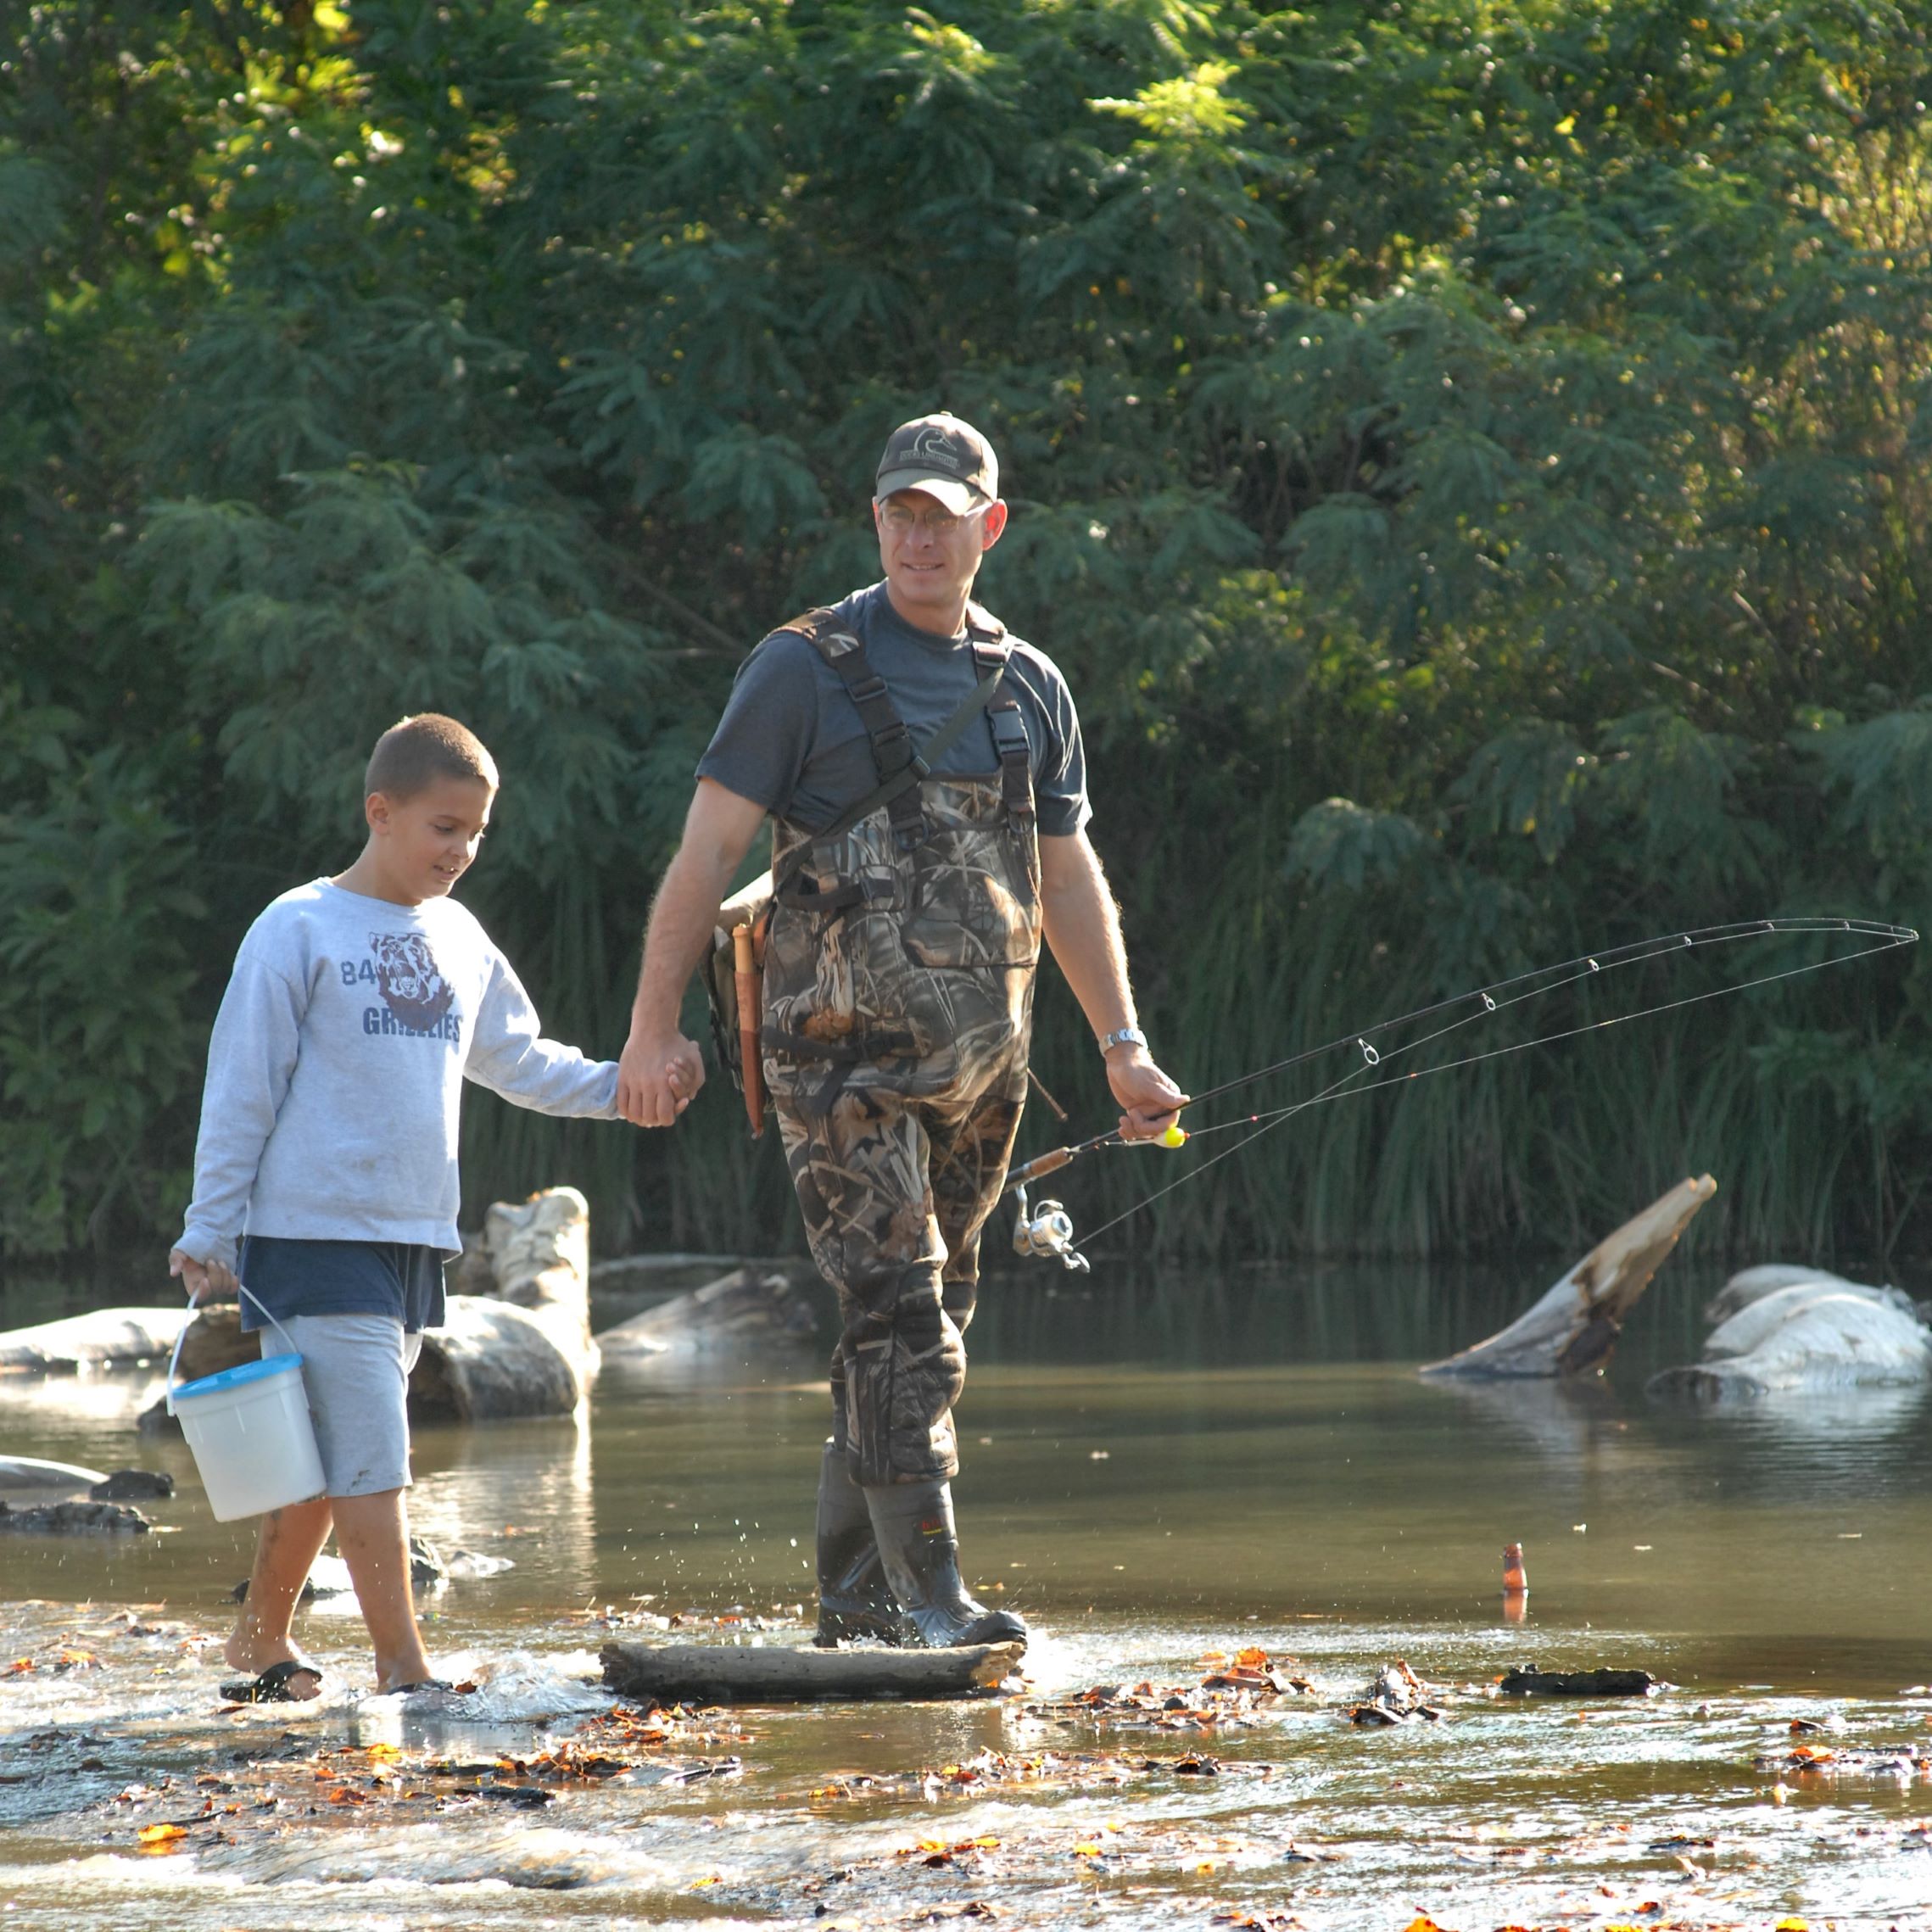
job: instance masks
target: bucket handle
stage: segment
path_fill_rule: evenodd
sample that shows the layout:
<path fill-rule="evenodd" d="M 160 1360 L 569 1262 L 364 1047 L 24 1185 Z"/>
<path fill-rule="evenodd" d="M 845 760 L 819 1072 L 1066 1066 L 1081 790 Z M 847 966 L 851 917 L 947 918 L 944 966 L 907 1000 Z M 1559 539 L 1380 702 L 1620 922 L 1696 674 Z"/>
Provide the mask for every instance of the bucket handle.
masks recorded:
<path fill-rule="evenodd" d="M 175 1402 L 178 1363 L 188 1328 L 193 1325 L 191 1321 L 184 1322 L 178 1334 L 170 1361 L 167 1373 L 165 1405 L 166 1413 L 171 1416 L 176 1413 Z M 268 1325 L 279 1334 L 288 1353 L 299 1355 L 288 1332 L 270 1309 L 237 1276 L 237 1293 L 254 1304 Z M 191 1313 L 198 1304 L 200 1294 L 198 1291 L 188 1297 Z"/>

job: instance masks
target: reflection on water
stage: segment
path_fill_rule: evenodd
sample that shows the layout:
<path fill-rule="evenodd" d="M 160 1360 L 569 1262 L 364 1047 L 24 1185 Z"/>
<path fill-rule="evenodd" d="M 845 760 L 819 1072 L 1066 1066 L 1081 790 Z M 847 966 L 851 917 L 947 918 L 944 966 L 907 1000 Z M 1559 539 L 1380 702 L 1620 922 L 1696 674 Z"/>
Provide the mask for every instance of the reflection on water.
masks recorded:
<path fill-rule="evenodd" d="M 531 1821 L 468 1800 L 440 1819 L 350 1829 L 342 1818 L 142 1860 L 114 1794 L 168 1773 L 196 1804 L 195 1776 L 230 1752 L 308 1751 L 321 1737 L 449 1752 L 367 1691 L 366 1642 L 354 1617 L 310 1615 L 300 1633 L 331 1673 L 322 1710 L 215 1715 L 224 1592 L 247 1571 L 252 1527 L 212 1522 L 181 1443 L 133 1433 L 153 1376 L 0 1390 L 0 1449 L 109 1468 L 132 1462 L 172 1470 L 181 1494 L 146 1508 L 170 1533 L 109 1543 L 0 1539 L 8 1648 L 37 1667 L 0 1680 L 0 1751 L 20 1784 L 0 1784 L 0 1893 L 37 1925 L 174 1927 L 312 1925 L 316 1910 L 372 1912 L 371 1924 L 669 1922 L 700 1911 L 750 1922 L 893 1923 L 981 1898 L 1014 1924 L 1205 1923 L 1215 1901 L 1294 1912 L 1306 1927 L 1403 1926 L 1421 1908 L 1448 1924 L 1616 1924 L 1658 1898 L 1686 1925 L 1827 1912 L 1840 1927 L 1912 1924 L 1932 1889 L 1925 1778 L 1861 1771 L 1795 1781 L 1783 1806 L 1754 1758 L 1789 1744 L 1792 1717 L 1843 1724 L 1841 1746 L 1932 1741 L 1916 1686 L 1932 1678 L 1932 1418 L 1918 1390 L 1707 1410 L 1644 1398 L 1652 1369 L 1695 1355 L 1711 1273 L 1667 1272 L 1639 1309 L 1609 1382 L 1582 1388 L 1419 1383 L 1411 1367 L 1497 1328 L 1544 1283 L 1543 1265 L 1522 1276 L 1341 1269 L 1065 1290 L 1042 1272 L 988 1287 L 962 1420 L 963 1558 L 980 1588 L 1036 1621 L 1027 1695 L 1000 1704 L 757 1712 L 729 1784 L 630 1783 L 569 1792 Z M 802 1641 L 791 1607 L 809 1604 L 812 1488 L 827 1409 L 815 1357 L 612 1368 L 580 1419 L 420 1431 L 411 1512 L 422 1534 L 516 1564 L 427 1600 L 432 1655 L 485 1683 L 492 1716 L 601 1707 L 591 1676 L 602 1615 L 745 1610 L 781 1623 L 764 1641 Z M 1214 1736 L 1123 1739 L 1027 1715 L 1029 1706 L 1097 1683 L 1198 1684 L 1203 1652 L 1248 1642 L 1299 1658 L 1318 1697 Z M 1484 1689 L 1510 1662 L 1644 1667 L 1683 1688 L 1650 1703 L 1575 1708 L 1498 1704 Z M 1448 1723 L 1365 1734 L 1337 1715 L 1382 1662 L 1399 1655 L 1444 1688 Z M 987 1753 L 1074 1770 L 980 1791 L 918 1777 Z M 1522 1542 L 1532 1588 L 1523 1625 L 1501 1617 L 1501 1550 Z M 1190 1778 L 1170 1765 L 1190 1742 L 1221 1768 Z M 912 1847 L 1000 1840 L 929 1867 Z M 500 1723 L 466 1747 L 483 1756 L 518 1747 Z M 820 1795 L 844 1775 L 888 1780 L 834 1801 Z M 131 1626 L 101 1606 L 151 1605 Z"/>
<path fill-rule="evenodd" d="M 474 1430 L 449 1426 L 419 1430 L 411 1450 L 415 1481 L 408 1499 L 412 1530 L 441 1549 L 472 1549 L 510 1560 L 527 1572 L 522 1594 L 533 1601 L 545 1594 L 571 1601 L 594 1572 L 593 1431 L 588 1403 L 571 1420 L 530 1420 L 483 1425 Z M 478 1438 L 488 1443 L 483 1455 L 476 1453 Z"/>

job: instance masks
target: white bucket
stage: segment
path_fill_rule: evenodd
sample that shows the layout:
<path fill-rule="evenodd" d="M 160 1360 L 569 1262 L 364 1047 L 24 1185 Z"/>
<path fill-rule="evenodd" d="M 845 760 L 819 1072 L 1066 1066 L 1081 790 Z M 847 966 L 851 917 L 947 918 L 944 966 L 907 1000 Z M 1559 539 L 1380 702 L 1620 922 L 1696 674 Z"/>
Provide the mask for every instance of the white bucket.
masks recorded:
<path fill-rule="evenodd" d="M 169 1372 L 167 1409 L 179 1417 L 215 1519 L 226 1522 L 274 1510 L 322 1495 L 326 1486 L 302 1379 L 300 1354 L 291 1351 L 242 1365 L 181 1386 L 172 1381 L 181 1344 L 178 1340 Z"/>

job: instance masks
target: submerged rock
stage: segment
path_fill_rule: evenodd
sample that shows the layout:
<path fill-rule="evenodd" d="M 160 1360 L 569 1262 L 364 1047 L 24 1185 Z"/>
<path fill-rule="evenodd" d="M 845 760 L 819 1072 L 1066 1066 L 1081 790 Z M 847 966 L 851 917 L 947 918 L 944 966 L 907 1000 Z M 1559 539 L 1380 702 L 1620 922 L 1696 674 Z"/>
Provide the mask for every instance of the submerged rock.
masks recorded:
<path fill-rule="evenodd" d="M 1580 1671 L 1546 1671 L 1533 1667 L 1510 1669 L 1499 1681 L 1499 1690 L 1507 1695 L 1541 1695 L 1574 1697 L 1616 1696 L 1645 1696 L 1670 1687 L 1644 1670 L 1600 1667 Z"/>
<path fill-rule="evenodd" d="M 176 1488 L 174 1477 L 167 1472 L 128 1468 L 117 1471 L 91 1486 L 88 1496 L 94 1500 L 119 1501 L 171 1498 Z"/>
<path fill-rule="evenodd" d="M 75 1535 L 147 1534 L 152 1525 L 139 1511 L 122 1504 L 91 1501 L 64 1501 L 15 1510 L 0 1500 L 0 1533 L 36 1533 Z"/>
<path fill-rule="evenodd" d="M 301 1602 L 354 1594 L 354 1587 L 346 1562 L 336 1555 L 318 1555 L 299 1595 Z M 451 1572 L 436 1547 L 413 1535 L 409 1544 L 412 1589 L 419 1593 L 442 1588 Z M 245 1601 L 248 1592 L 248 1579 L 243 1578 L 228 1594 L 237 1603 Z"/>

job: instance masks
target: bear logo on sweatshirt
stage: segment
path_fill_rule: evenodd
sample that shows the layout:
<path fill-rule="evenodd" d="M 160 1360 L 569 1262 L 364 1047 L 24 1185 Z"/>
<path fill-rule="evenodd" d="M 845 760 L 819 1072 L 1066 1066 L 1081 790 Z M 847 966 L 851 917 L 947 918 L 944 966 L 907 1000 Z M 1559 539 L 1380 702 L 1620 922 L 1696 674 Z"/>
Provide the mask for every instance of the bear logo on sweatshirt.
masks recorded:
<path fill-rule="evenodd" d="M 399 1024 L 418 1031 L 427 1031 L 436 1026 L 455 1003 L 455 990 L 442 975 L 426 938 L 420 934 L 371 934 L 378 989 L 388 1008 Z"/>

